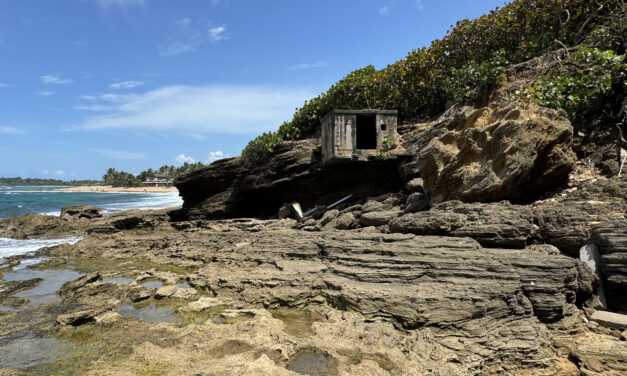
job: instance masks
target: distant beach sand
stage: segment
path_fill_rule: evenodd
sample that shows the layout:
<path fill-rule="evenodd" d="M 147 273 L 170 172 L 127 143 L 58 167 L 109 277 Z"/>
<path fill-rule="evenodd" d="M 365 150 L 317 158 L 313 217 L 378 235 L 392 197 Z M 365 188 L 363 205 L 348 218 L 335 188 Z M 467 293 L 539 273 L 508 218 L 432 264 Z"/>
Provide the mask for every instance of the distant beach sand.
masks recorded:
<path fill-rule="evenodd" d="M 60 191 L 76 192 L 140 192 L 157 193 L 176 192 L 178 191 L 176 187 L 122 187 L 100 186 L 81 186 L 79 187 L 72 187 L 68 188 L 60 189 Z"/>

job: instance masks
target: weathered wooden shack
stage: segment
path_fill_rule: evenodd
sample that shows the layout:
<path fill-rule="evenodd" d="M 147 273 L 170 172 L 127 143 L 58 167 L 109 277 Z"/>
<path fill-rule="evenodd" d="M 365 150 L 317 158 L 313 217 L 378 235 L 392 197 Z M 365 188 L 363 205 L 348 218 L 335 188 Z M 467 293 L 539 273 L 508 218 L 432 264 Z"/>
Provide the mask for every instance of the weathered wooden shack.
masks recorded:
<path fill-rule="evenodd" d="M 376 110 L 372 109 L 352 110 L 334 109 L 321 120 L 321 128 L 322 160 L 324 165 L 335 162 L 355 160 L 365 160 L 383 150 L 386 137 L 395 141 L 397 137 L 397 110 Z"/>

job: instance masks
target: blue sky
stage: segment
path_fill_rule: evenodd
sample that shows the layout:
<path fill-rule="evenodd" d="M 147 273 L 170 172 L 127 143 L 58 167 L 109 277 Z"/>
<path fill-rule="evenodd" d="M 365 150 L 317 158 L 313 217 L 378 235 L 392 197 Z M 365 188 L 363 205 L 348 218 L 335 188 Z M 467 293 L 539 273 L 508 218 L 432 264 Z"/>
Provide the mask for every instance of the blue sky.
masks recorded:
<path fill-rule="evenodd" d="M 248 0 L 0 0 L 0 176 L 47 177 L 65 179 L 98 179 L 109 166 L 136 173 L 149 167 L 193 161 L 209 162 L 221 157 L 238 155 L 250 139 L 265 131 L 275 130 L 307 99 L 319 94 L 352 70 L 371 64 L 379 69 L 405 56 L 410 50 L 428 45 L 432 40 L 443 36 L 450 25 L 463 18 L 474 18 L 504 4 L 504 0 L 358 0 L 352 1 Z"/>

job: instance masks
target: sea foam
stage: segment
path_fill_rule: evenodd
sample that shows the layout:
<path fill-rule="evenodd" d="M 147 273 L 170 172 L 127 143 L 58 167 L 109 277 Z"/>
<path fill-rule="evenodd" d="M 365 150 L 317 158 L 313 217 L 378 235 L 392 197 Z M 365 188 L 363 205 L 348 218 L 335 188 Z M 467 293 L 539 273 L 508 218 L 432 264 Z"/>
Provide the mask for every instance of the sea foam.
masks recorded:
<path fill-rule="evenodd" d="M 70 237 L 58 239 L 35 239 L 25 240 L 6 238 L 0 237 L 0 262 L 5 257 L 25 254 L 31 252 L 35 251 L 41 248 L 46 247 L 54 246 L 62 244 L 74 244 L 83 239 L 80 237 Z"/>

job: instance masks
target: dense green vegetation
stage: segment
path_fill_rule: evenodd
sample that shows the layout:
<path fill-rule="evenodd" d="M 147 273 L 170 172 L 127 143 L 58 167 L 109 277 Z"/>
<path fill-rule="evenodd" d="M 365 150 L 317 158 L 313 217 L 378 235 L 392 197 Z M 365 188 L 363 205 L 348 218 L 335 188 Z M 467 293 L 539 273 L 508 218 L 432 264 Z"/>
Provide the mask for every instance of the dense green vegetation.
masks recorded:
<path fill-rule="evenodd" d="M 363 108 L 398 109 L 400 121 L 434 116 L 442 112 L 451 102 L 476 103 L 486 98 L 493 89 L 499 85 L 506 68 L 554 50 L 579 46 L 582 52 L 573 54 L 567 61 L 576 69 L 562 69 L 566 64 L 559 65 L 522 94 L 523 99 L 537 101 L 548 106 L 565 107 L 571 116 L 578 115 L 591 105 L 612 94 L 624 95 L 624 71 L 625 12 L 621 1 L 611 0 L 516 0 L 476 19 L 459 21 L 442 39 L 433 41 L 430 46 L 411 51 L 406 57 L 380 70 L 370 66 L 353 71 L 322 94 L 308 101 L 294 113 L 292 120 L 283 123 L 276 132 L 264 134 L 251 141 L 243 151 L 243 156 L 256 158 L 271 151 L 284 140 L 295 140 L 316 135 L 321 117 L 334 108 L 358 109 Z M 600 66 L 603 73 L 583 76 Z M 590 91 L 593 85 L 602 86 L 598 90 Z"/>
<path fill-rule="evenodd" d="M 600 50 L 596 48 L 583 47 L 576 51 L 566 59 L 562 65 L 555 66 L 547 73 L 537 78 L 536 83 L 520 92 L 524 101 L 534 101 L 551 108 L 563 108 L 569 115 L 571 119 L 580 120 L 588 119 L 592 117 L 602 117 L 611 115 L 613 107 L 611 98 L 626 91 L 625 70 L 627 66 L 624 62 L 625 55 L 618 55 L 612 50 Z M 595 126 L 594 122 L 584 122 L 583 128 Z"/>
<path fill-rule="evenodd" d="M 0 177 L 0 186 L 86 186 L 101 185 L 103 181 L 91 180 L 76 180 L 66 181 L 55 179 L 24 178 L 18 177 L 12 178 L 8 178 Z"/>
<path fill-rule="evenodd" d="M 143 186 L 143 181 L 149 178 L 153 178 L 158 175 L 165 177 L 168 181 L 172 181 L 180 175 L 205 167 L 205 165 L 199 162 L 195 163 L 186 163 L 179 167 L 164 165 L 155 170 L 150 168 L 141 172 L 137 175 L 123 171 L 119 171 L 114 168 L 109 168 L 103 176 L 104 185 L 110 185 L 116 187 L 126 187 Z"/>

